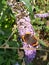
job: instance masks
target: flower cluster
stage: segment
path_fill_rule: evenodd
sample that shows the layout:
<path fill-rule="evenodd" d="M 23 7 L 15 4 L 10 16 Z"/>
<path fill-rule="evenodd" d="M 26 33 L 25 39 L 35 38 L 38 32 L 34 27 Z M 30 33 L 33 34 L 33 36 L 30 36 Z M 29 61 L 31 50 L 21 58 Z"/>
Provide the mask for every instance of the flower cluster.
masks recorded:
<path fill-rule="evenodd" d="M 27 64 L 31 62 L 35 57 L 36 53 L 36 49 L 31 50 L 25 49 L 24 49 L 25 55 L 25 61 Z M 33 48 L 30 44 L 25 44 L 27 43 L 23 42 L 23 48 Z"/>
<path fill-rule="evenodd" d="M 30 33 L 31 36 L 36 34 L 35 33 L 35 32 L 30 22 L 30 20 L 29 16 L 25 17 L 24 17 L 17 21 L 18 30 L 19 34 L 21 37 L 24 36 L 26 35 L 24 34 Z M 25 55 L 26 60 L 25 61 L 27 64 L 31 62 L 35 57 L 36 53 L 36 50 L 32 49 L 34 50 L 24 49 Z M 33 46 L 30 46 L 32 45 L 25 43 L 27 42 L 22 42 L 23 44 L 23 48 L 33 48 Z"/>
<path fill-rule="evenodd" d="M 20 36 L 24 35 L 28 32 L 32 34 L 30 35 L 34 35 L 35 33 L 33 28 L 31 24 L 30 25 L 30 20 L 29 15 L 28 17 L 24 17 L 18 21 L 17 22 L 18 27 L 18 31 L 20 35 Z"/>

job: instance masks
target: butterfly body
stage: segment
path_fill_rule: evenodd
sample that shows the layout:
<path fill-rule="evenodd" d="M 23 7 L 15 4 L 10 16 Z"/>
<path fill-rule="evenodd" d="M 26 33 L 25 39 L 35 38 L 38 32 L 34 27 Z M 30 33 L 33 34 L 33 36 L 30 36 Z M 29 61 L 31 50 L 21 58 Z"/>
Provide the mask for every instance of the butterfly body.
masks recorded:
<path fill-rule="evenodd" d="M 26 35 L 22 37 L 24 43 L 25 41 L 28 45 L 29 44 L 34 47 L 38 46 L 38 42 L 36 38 L 33 36 L 30 35 L 32 34 L 26 34 Z"/>

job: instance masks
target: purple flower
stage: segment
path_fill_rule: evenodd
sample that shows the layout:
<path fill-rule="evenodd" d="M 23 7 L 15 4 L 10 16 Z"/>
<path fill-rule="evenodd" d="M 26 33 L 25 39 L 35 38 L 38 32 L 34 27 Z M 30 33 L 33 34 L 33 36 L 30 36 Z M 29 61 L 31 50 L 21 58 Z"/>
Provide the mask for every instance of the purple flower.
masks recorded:
<path fill-rule="evenodd" d="M 36 50 L 34 49 L 32 50 L 24 49 L 25 55 L 25 62 L 28 64 L 29 63 L 35 58 L 36 54 Z M 34 48 L 29 44 L 25 44 L 27 43 L 23 42 L 23 48 Z"/>
<path fill-rule="evenodd" d="M 29 16 L 27 17 L 21 18 L 18 22 L 17 20 L 18 30 L 20 36 L 24 35 L 29 32 L 32 36 L 33 34 L 34 36 L 35 32 L 30 22 L 30 20 Z"/>
<path fill-rule="evenodd" d="M 27 35 L 25 34 L 30 33 L 32 35 L 30 36 L 35 35 L 35 32 L 30 22 L 30 19 L 28 15 L 28 17 L 24 17 L 22 18 L 18 21 L 17 22 L 18 30 L 19 34 L 21 37 Z M 36 50 L 35 49 L 31 50 L 27 49 L 24 49 L 25 55 L 26 60 L 25 61 L 27 64 L 26 65 L 32 61 L 35 57 L 36 53 Z M 33 48 L 31 45 L 24 42 L 22 42 L 23 44 L 23 48 Z"/>
<path fill-rule="evenodd" d="M 42 14 L 35 14 L 34 16 L 35 18 L 40 17 L 42 18 L 49 17 L 49 13 L 46 13 Z"/>

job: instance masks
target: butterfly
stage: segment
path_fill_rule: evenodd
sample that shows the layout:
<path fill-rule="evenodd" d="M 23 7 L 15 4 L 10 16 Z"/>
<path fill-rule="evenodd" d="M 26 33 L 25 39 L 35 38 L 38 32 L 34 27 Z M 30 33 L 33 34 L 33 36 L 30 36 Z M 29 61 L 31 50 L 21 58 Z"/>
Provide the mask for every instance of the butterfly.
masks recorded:
<path fill-rule="evenodd" d="M 29 44 L 34 47 L 38 46 L 38 42 L 35 36 L 32 35 L 31 37 L 31 34 L 26 34 L 23 36 L 22 37 L 23 42 L 27 42 L 25 43 Z"/>

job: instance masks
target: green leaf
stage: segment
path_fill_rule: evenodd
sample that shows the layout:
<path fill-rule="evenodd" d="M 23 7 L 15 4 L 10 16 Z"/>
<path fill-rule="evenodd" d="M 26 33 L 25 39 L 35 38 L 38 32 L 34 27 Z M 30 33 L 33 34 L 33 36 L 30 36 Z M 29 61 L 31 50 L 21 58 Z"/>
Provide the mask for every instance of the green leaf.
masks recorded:
<path fill-rule="evenodd" d="M 48 47 L 48 46 L 43 40 L 39 40 L 39 44 L 41 44 L 43 46 Z"/>
<path fill-rule="evenodd" d="M 2 56 L 0 56 L 0 65 L 4 62 L 4 60 Z"/>
<path fill-rule="evenodd" d="M 21 0 L 19 1 L 23 1 L 25 4 L 30 13 L 32 13 L 32 7 L 30 3 L 30 0 Z"/>
<path fill-rule="evenodd" d="M 9 43 L 8 41 L 9 46 L 12 47 L 17 47 L 18 46 L 16 41 L 12 41 L 12 39 Z"/>
<path fill-rule="evenodd" d="M 30 4 L 30 0 L 21 0 L 19 1 L 23 1 L 28 8 Z"/>
<path fill-rule="evenodd" d="M 9 58 L 6 64 L 7 65 L 12 65 L 10 64 L 10 60 Z"/>

